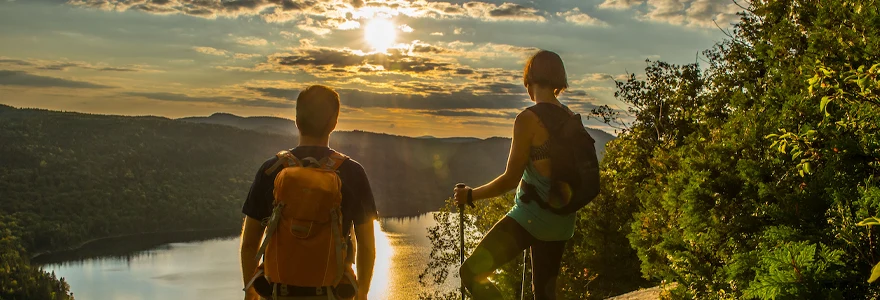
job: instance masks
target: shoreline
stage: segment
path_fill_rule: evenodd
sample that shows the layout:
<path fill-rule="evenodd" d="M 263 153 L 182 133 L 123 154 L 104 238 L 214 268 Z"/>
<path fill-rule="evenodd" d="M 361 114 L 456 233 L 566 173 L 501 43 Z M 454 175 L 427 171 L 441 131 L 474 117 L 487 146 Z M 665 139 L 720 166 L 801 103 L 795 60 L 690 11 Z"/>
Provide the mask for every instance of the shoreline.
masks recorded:
<path fill-rule="evenodd" d="M 59 249 L 38 252 L 30 255 L 31 265 L 44 265 L 68 261 L 105 256 L 123 256 L 128 253 L 144 250 L 154 247 L 177 242 L 190 242 L 227 236 L 234 236 L 240 233 L 240 227 L 216 228 L 194 229 L 146 232 L 109 236 L 89 239 L 72 246 Z M 415 214 L 400 214 L 380 216 L 379 220 L 384 219 L 396 219 L 417 218 L 437 211 L 429 211 Z M 102 252 L 102 245 L 108 248 L 124 248 L 117 251 L 113 249 L 106 250 L 104 254 L 93 255 L 94 252 Z M 121 244 L 127 241 L 133 241 L 127 245 Z"/>
<path fill-rule="evenodd" d="M 83 255 L 79 252 L 91 252 L 88 250 L 101 250 L 99 249 L 89 249 L 97 246 L 108 244 L 112 245 L 122 242 L 129 241 L 141 242 L 138 246 L 157 246 L 170 243 L 185 241 L 193 241 L 208 238 L 218 238 L 224 236 L 233 236 L 240 232 L 240 228 L 230 228 L 193 229 L 162 231 L 144 232 L 103 237 L 90 239 L 72 246 L 60 249 L 43 251 L 30 255 L 31 265 L 44 265 L 54 263 L 58 260 L 53 258 L 65 256 L 92 256 L 90 255 Z M 145 248 L 143 247 L 131 247 L 118 252 L 131 252 L 139 250 L 129 248 Z M 108 253 L 110 256 L 119 255 L 112 250 Z M 61 261 L 76 260 L 77 258 L 71 259 L 61 259 Z"/>

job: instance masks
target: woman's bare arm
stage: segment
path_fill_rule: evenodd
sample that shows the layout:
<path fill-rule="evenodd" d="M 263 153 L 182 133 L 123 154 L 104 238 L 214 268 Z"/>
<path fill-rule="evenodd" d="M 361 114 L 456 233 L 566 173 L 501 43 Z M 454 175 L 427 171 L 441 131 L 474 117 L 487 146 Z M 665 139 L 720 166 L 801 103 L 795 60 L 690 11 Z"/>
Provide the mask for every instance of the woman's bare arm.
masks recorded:
<path fill-rule="evenodd" d="M 520 181 L 529 159 L 529 154 L 533 132 L 532 128 L 536 121 L 534 114 L 529 111 L 525 111 L 517 115 L 514 125 L 513 136 L 506 169 L 504 173 L 492 181 L 473 190 L 472 195 L 474 200 L 490 198 L 499 196 L 517 187 Z"/>

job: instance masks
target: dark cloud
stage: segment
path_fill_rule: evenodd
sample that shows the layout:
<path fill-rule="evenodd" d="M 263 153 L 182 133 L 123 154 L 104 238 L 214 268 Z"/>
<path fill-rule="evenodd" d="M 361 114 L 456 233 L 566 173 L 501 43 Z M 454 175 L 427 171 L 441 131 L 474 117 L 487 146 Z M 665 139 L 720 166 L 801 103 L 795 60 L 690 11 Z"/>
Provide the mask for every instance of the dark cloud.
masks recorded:
<path fill-rule="evenodd" d="M 438 116 L 449 117 L 469 117 L 488 118 L 492 118 L 513 119 L 517 116 L 517 112 L 487 111 L 459 110 L 448 110 L 444 109 L 442 110 L 436 110 L 422 111 L 423 114 Z"/>
<path fill-rule="evenodd" d="M 501 82 L 493 82 L 488 84 L 475 87 L 475 89 L 479 89 L 476 91 L 484 91 L 489 93 L 498 94 L 506 94 L 525 93 L 526 91 L 525 87 L 520 84 L 516 84 Z"/>
<path fill-rule="evenodd" d="M 426 53 L 439 54 L 443 54 L 456 53 L 448 49 L 436 46 L 425 44 L 416 44 L 412 46 L 411 51 L 415 53 Z"/>
<path fill-rule="evenodd" d="M 252 91 L 257 92 L 262 95 L 268 97 L 282 98 L 289 99 L 296 99 L 300 91 L 295 89 L 272 88 L 270 87 L 248 87 L 247 89 Z"/>
<path fill-rule="evenodd" d="M 125 72 L 133 72 L 144 71 L 136 68 L 112 67 L 105 67 L 92 65 L 88 63 L 82 62 L 57 61 L 25 60 L 2 58 L 4 59 L 0 59 L 0 65 L 8 65 L 26 67 L 32 67 L 39 70 L 62 71 L 66 71 L 72 68 L 78 68 L 90 70 L 102 71 Z"/>
<path fill-rule="evenodd" d="M 504 4 L 496 8 L 489 11 L 489 15 L 493 17 L 527 17 L 534 16 L 537 10 L 533 8 L 528 8 L 518 4 L 508 3 L 504 3 Z"/>
<path fill-rule="evenodd" d="M 488 121 L 466 121 L 461 123 L 464 125 L 471 125 L 482 126 L 503 127 L 511 127 L 512 125 L 513 124 L 500 123 Z"/>
<path fill-rule="evenodd" d="M 61 63 L 57 64 L 53 64 L 39 67 L 37 69 L 47 70 L 64 71 L 65 71 L 70 68 L 75 67 L 79 67 L 82 65 L 75 63 Z"/>
<path fill-rule="evenodd" d="M 294 102 L 290 101 L 278 101 L 258 98 L 254 99 L 247 99 L 224 96 L 210 97 L 190 96 L 185 94 L 161 92 L 126 92 L 125 95 L 141 97 L 154 100 L 178 102 L 193 102 L 214 103 L 230 105 L 261 107 L 284 108 L 289 108 L 294 107 Z"/>
<path fill-rule="evenodd" d="M 298 12 L 314 16 L 332 12 L 369 8 L 375 11 L 392 11 L 409 17 L 420 18 L 426 17 L 437 18 L 459 18 L 468 17 L 492 21 L 532 21 L 545 22 L 544 13 L 535 8 L 511 3 L 497 4 L 473 1 L 462 4 L 449 2 L 393 1 L 388 2 L 356 0 L 152 0 L 69 0 L 65 2 L 71 5 L 97 8 L 112 11 L 136 10 L 156 14 L 182 14 L 205 18 L 252 16 L 259 16 L 268 21 L 286 22 L 296 19 L 290 14 L 284 17 L 279 17 L 279 13 Z"/>
<path fill-rule="evenodd" d="M 298 11 L 307 9 L 317 5 L 317 1 L 303 1 L 281 0 L 269 0 L 269 3 L 275 4 L 279 6 L 282 11 Z"/>
<path fill-rule="evenodd" d="M 446 109 L 502 109 L 521 108 L 527 106 L 529 102 L 523 96 L 511 95 L 477 95 L 465 92 L 454 92 L 446 94 L 431 94 L 426 96 L 405 94 L 384 94 L 348 89 L 338 90 L 342 99 L 343 104 L 355 108 L 392 108 L 429 110 Z"/>
<path fill-rule="evenodd" d="M 13 59 L 0 59 L 0 64 L 5 64 L 21 66 L 34 66 L 34 63 L 28 62 L 28 61 Z"/>
<path fill-rule="evenodd" d="M 368 65 L 377 66 L 382 66 L 382 70 L 371 68 L 358 68 L 357 70 L 362 72 L 385 71 L 391 71 L 421 73 L 432 71 L 451 71 L 453 67 L 452 63 L 442 62 L 426 57 L 407 55 L 400 51 L 395 51 L 390 54 L 379 53 L 362 55 L 351 50 L 326 48 L 310 48 L 287 54 L 278 54 L 270 56 L 269 62 L 278 65 L 292 67 L 299 66 L 322 67 L 326 70 L 332 70 L 332 68 L 359 67 Z"/>
<path fill-rule="evenodd" d="M 287 55 L 277 55 L 269 58 L 278 64 L 285 66 L 330 66 L 337 67 L 356 66 L 363 65 L 366 61 L 365 56 L 358 55 L 352 52 L 348 51 L 325 48 L 317 48 L 313 49 L 301 50 L 296 53 Z"/>
<path fill-rule="evenodd" d="M 92 83 L 45 76 L 35 75 L 22 71 L 4 70 L 0 70 L 0 85 L 22 86 L 33 87 L 52 87 L 75 88 L 97 89 L 104 88 L 111 88 L 111 86 L 96 84 Z"/>
<path fill-rule="evenodd" d="M 99 68 L 95 70 L 101 71 L 120 72 L 137 72 L 140 70 L 128 68 L 110 67 L 102 67 L 104 68 Z"/>
<path fill-rule="evenodd" d="M 232 11 L 236 11 L 244 9 L 254 9 L 260 6 L 265 4 L 266 2 L 259 0 L 233 0 L 229 1 L 220 1 L 220 5 L 225 8 Z"/>
<path fill-rule="evenodd" d="M 394 93 L 378 93 L 353 89 L 337 89 L 343 105 L 352 108 L 389 108 L 423 110 L 486 109 L 520 109 L 527 106 L 530 102 L 526 95 L 479 95 L 465 91 L 457 91 L 446 93 L 435 93 L 426 95 Z M 265 87 L 250 87 L 249 90 L 254 91 L 265 97 L 270 97 L 290 99 L 294 99 L 300 90 L 295 89 L 288 89 Z"/>

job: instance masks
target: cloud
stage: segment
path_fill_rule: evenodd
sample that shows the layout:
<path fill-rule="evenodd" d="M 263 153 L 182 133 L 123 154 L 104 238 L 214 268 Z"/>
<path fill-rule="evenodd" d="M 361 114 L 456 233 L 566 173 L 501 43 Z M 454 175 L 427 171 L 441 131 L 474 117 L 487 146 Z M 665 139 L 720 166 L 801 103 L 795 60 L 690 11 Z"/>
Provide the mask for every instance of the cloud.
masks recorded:
<path fill-rule="evenodd" d="M 262 56 L 259 54 L 237 53 L 230 51 L 209 47 L 193 47 L 192 49 L 197 52 L 208 55 L 217 56 L 227 57 L 231 57 L 235 59 L 239 59 L 243 60 L 245 59 L 249 59 Z"/>
<path fill-rule="evenodd" d="M 21 66 L 34 66 L 34 63 L 27 61 L 15 59 L 0 58 L 0 64 L 10 65 Z"/>
<path fill-rule="evenodd" d="M 30 59 L 25 60 L 0 57 L 0 65 L 4 65 L 14 67 L 26 67 L 24 69 L 46 70 L 53 71 L 66 71 L 75 68 L 98 71 L 111 72 L 141 72 L 149 70 L 137 66 L 120 67 L 116 66 L 96 65 L 79 61 L 53 61 Z"/>
<path fill-rule="evenodd" d="M 64 71 L 65 71 L 73 67 L 77 67 L 80 65 L 79 64 L 67 62 L 62 62 L 64 63 L 56 63 L 37 67 L 37 69 L 45 70 Z"/>
<path fill-rule="evenodd" d="M 429 34 L 432 36 L 441 36 L 445 35 L 441 32 L 433 32 Z"/>
<path fill-rule="evenodd" d="M 527 7 L 518 4 L 510 3 L 504 3 L 499 5 L 483 2 L 466 2 L 463 7 L 471 17 L 478 18 L 489 21 L 519 21 L 546 22 L 546 18 L 542 15 L 543 13 L 535 8 Z"/>
<path fill-rule="evenodd" d="M 537 52 L 540 48 L 518 46 L 506 44 L 488 43 L 477 45 L 470 42 L 454 41 L 452 42 L 443 42 L 437 43 L 437 46 L 447 49 L 449 54 L 454 54 L 456 58 L 466 58 L 474 60 L 479 60 L 483 58 L 510 58 L 523 59 Z"/>
<path fill-rule="evenodd" d="M 352 20 L 348 20 L 339 24 L 336 29 L 341 30 L 351 30 L 360 28 L 360 22 Z"/>
<path fill-rule="evenodd" d="M 236 53 L 232 56 L 236 59 L 240 59 L 244 60 L 245 59 L 249 59 L 262 56 L 259 54 L 252 54 L 240 53 Z"/>
<path fill-rule="evenodd" d="M 101 71 L 105 71 L 122 72 L 137 72 L 141 70 L 129 68 L 111 67 L 102 67 L 104 68 L 99 68 L 95 70 Z"/>
<path fill-rule="evenodd" d="M 512 127 L 512 124 L 506 123 L 502 123 L 487 121 L 466 121 L 461 123 L 461 124 L 466 125 L 485 126 L 498 127 Z"/>
<path fill-rule="evenodd" d="M 576 7 L 569 11 L 565 12 L 558 12 L 556 15 L 565 19 L 567 22 L 583 26 L 591 26 L 606 27 L 609 25 L 603 21 L 590 16 L 586 14 L 581 12 L 579 8 Z"/>
<path fill-rule="evenodd" d="M 35 75 L 23 71 L 7 70 L 0 70 L 0 85 L 36 87 L 50 87 L 73 88 L 98 89 L 105 88 L 111 88 L 111 86 L 103 85 L 80 81 L 71 80 L 54 77 Z"/>
<path fill-rule="evenodd" d="M 322 36 L 329 34 L 332 32 L 331 28 L 335 28 L 337 26 L 327 26 L 321 22 L 315 20 L 314 18 L 306 17 L 297 23 L 297 28 L 304 31 L 310 32 L 315 35 Z"/>
<path fill-rule="evenodd" d="M 414 30 L 413 28 L 405 24 L 403 24 L 399 26 L 399 28 L 402 32 L 409 33 L 413 32 Z"/>
<path fill-rule="evenodd" d="M 487 110 L 480 111 L 474 110 L 456 110 L 443 109 L 439 110 L 435 110 L 421 111 L 421 113 L 428 115 L 447 117 L 466 117 L 489 118 L 514 119 L 517 115 L 519 111 L 509 111 Z"/>
<path fill-rule="evenodd" d="M 742 11 L 736 4 L 729 0 L 606 0 L 597 7 L 603 9 L 624 10 L 633 8 L 636 12 L 636 18 L 644 21 L 659 22 L 692 27 L 714 27 L 716 22 L 722 27 L 738 20 L 737 12 Z"/>
<path fill-rule="evenodd" d="M 67 0 L 69 5 L 88 7 L 111 11 L 127 11 L 131 10 L 160 15 L 179 14 L 208 19 L 258 16 L 269 22 L 288 22 L 304 17 L 321 17 L 342 19 L 342 22 L 318 24 L 333 27 L 322 27 L 329 30 L 338 28 L 348 20 L 370 19 L 380 15 L 393 17 L 401 15 L 413 18 L 472 18 L 487 21 L 507 21 L 546 22 L 545 13 L 535 8 L 512 3 L 497 4 L 485 2 L 473 1 L 462 4 L 438 1 L 437 2 L 392 0 L 385 1 L 341 0 L 159 0 Z M 316 25 L 305 24 L 301 26 L 315 31 Z M 341 28 L 351 28 L 349 25 Z"/>
<path fill-rule="evenodd" d="M 476 94 L 471 91 L 457 91 L 446 93 L 436 93 L 427 95 L 395 93 L 381 93 L 345 88 L 339 88 L 335 90 L 340 94 L 340 98 L 343 105 L 350 108 L 372 108 L 405 109 L 424 111 L 429 110 L 498 109 L 520 109 L 527 106 L 530 102 L 525 94 L 481 95 Z M 261 96 L 294 100 L 300 89 L 288 88 L 261 87 L 246 87 Z M 456 114 L 453 112 L 441 112 L 440 114 Z M 499 113 L 499 117 L 503 117 L 505 113 Z"/>
<path fill-rule="evenodd" d="M 284 31 L 280 31 L 279 34 L 283 37 L 289 39 L 295 39 L 300 37 L 300 34 L 295 32 Z"/>
<path fill-rule="evenodd" d="M 228 51 L 214 48 L 210 47 L 193 47 L 192 49 L 197 52 L 210 55 L 219 56 L 226 56 L 230 53 Z"/>
<path fill-rule="evenodd" d="M 269 97 L 289 99 L 293 100 L 297 97 L 301 90 L 293 89 L 280 88 L 268 87 L 247 87 L 246 89 L 256 92 L 264 96 Z"/>
<path fill-rule="evenodd" d="M 610 82 L 615 78 L 607 73 L 592 73 L 586 75 L 579 79 L 572 80 L 571 83 L 575 85 L 579 85 L 584 84 L 596 82 Z"/>
<path fill-rule="evenodd" d="M 642 5 L 645 3 L 645 0 L 606 0 L 598 6 L 599 8 L 606 9 L 623 10 Z"/>
<path fill-rule="evenodd" d="M 268 44 L 268 40 L 256 37 L 237 37 L 236 39 L 235 37 L 235 42 L 239 44 L 253 46 L 263 46 Z"/>
<path fill-rule="evenodd" d="M 354 50 L 316 47 L 299 49 L 291 53 L 274 54 L 269 56 L 269 68 L 278 70 L 291 69 L 305 70 L 317 76 L 337 73 L 379 73 L 383 72 L 414 73 L 450 72 L 456 66 L 451 62 L 440 61 L 431 58 L 413 55 L 408 49 L 391 49 L 388 54 L 382 53 L 365 53 Z M 429 52 L 442 50 L 426 47 L 420 47 L 417 51 Z"/>
<path fill-rule="evenodd" d="M 177 102 L 189 102 L 212 103 L 240 106 L 265 107 L 278 108 L 289 108 L 294 107 L 294 103 L 290 101 L 280 101 L 257 98 L 250 99 L 226 96 L 190 96 L 185 94 L 162 92 L 125 92 L 124 95 L 139 97 L 155 100 Z"/>

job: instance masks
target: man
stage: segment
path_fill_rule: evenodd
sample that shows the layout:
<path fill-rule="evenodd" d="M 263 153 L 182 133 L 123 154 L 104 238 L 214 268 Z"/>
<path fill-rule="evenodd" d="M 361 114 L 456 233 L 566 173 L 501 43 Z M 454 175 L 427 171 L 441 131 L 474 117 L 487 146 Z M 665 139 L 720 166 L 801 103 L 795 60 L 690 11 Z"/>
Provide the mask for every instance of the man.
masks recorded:
<path fill-rule="evenodd" d="M 353 223 L 357 242 L 356 273 L 357 290 L 356 299 L 361 300 L 366 298 L 370 285 L 375 257 L 374 222 L 378 217 L 372 193 L 365 171 L 359 163 L 351 159 L 344 159 L 336 169 L 338 176 L 342 183 L 341 190 L 342 233 L 347 245 L 347 257 L 352 257 L 353 253 L 350 232 Z M 300 159 L 310 157 L 320 160 L 336 153 L 329 146 L 329 136 L 337 125 L 340 105 L 339 95 L 329 87 L 318 85 L 307 87 L 298 96 L 296 102 L 296 118 L 295 122 L 300 134 L 299 146 L 289 151 L 293 156 Z M 260 249 L 265 226 L 273 212 L 274 186 L 279 170 L 269 170 L 277 166 L 279 158 L 274 156 L 263 164 L 258 171 L 242 209 L 245 216 L 241 238 L 241 266 L 245 287 L 251 281 L 258 266 L 257 255 Z M 245 299 L 250 300 L 260 299 L 253 286 L 246 290 Z M 314 299 L 321 295 L 304 295 L 285 299 Z M 321 299 L 327 299 L 326 295 Z"/>

